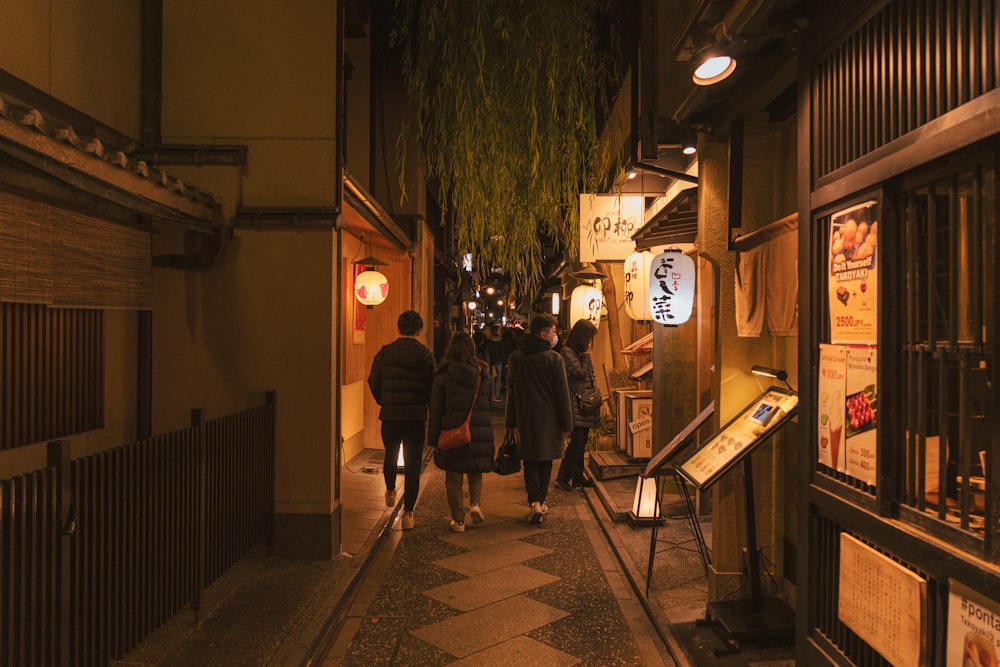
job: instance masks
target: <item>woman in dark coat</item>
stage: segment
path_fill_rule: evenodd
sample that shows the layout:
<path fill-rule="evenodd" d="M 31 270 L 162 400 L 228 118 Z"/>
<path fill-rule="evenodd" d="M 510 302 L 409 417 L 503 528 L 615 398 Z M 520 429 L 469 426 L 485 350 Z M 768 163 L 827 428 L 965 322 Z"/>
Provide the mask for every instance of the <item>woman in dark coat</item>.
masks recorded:
<path fill-rule="evenodd" d="M 508 433 L 516 431 L 518 438 L 518 453 L 523 461 L 524 481 L 530 507 L 529 522 L 537 524 L 548 510 L 546 500 L 553 460 L 561 458 L 565 439 L 572 429 L 572 414 L 563 358 L 552 349 L 557 339 L 555 322 L 549 316 L 541 315 L 531 319 L 530 334 L 524 336 L 508 360 L 509 380 L 505 422 Z"/>
<path fill-rule="evenodd" d="M 581 487 L 593 487 L 593 482 L 584 476 L 584 455 L 590 429 L 598 424 L 600 419 L 600 406 L 595 410 L 587 412 L 576 397 L 586 389 L 596 388 L 596 378 L 590 352 L 597 329 L 590 321 L 581 319 L 574 324 L 561 351 L 565 366 L 572 406 L 573 418 L 573 430 L 558 472 L 555 485 L 561 490 L 568 491 L 572 486 Z"/>
<path fill-rule="evenodd" d="M 478 359 L 475 343 L 469 334 L 462 332 L 452 336 L 440 366 L 436 372 L 430 396 L 428 426 L 428 443 L 435 448 L 434 463 L 446 473 L 446 493 L 452 517 L 451 528 L 458 533 L 465 530 L 465 509 L 463 501 L 463 477 L 468 476 L 470 506 L 469 513 L 476 524 L 485 520 L 480 505 L 482 490 L 482 473 L 492 471 L 494 448 L 490 389 L 491 373 L 487 364 Z M 462 425 L 472 406 L 470 422 L 471 443 L 449 450 L 438 449 L 437 444 L 441 431 Z M 477 377 L 479 385 L 477 394 Z"/>

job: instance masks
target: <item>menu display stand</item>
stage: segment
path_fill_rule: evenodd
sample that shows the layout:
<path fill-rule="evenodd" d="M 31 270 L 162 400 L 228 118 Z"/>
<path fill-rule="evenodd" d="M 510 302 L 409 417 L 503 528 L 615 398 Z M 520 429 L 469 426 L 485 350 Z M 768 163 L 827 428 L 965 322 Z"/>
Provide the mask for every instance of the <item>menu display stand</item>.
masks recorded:
<path fill-rule="evenodd" d="M 650 459 L 642 475 L 643 478 L 657 478 L 657 497 L 656 506 L 658 510 L 662 505 L 663 485 L 658 481 L 664 476 L 663 469 L 692 439 L 697 431 L 714 412 L 714 402 L 712 402 L 658 453 Z M 710 563 L 710 557 L 704 537 L 697 519 L 695 507 L 687 486 L 673 467 L 670 473 L 682 495 L 695 542 L 707 576 Z M 653 566 L 656 550 L 659 522 L 652 523 L 646 582 L 646 596 L 648 597 L 652 578 Z"/>
<path fill-rule="evenodd" d="M 752 466 L 749 454 L 772 436 L 797 414 L 798 396 L 793 390 L 772 386 L 752 401 L 701 448 L 682 463 L 675 465 L 676 473 L 700 491 L 708 487 L 738 463 L 742 462 L 746 510 L 748 574 L 750 589 L 750 599 L 710 601 L 707 605 L 706 616 L 710 622 L 715 621 L 721 628 L 720 634 L 738 652 L 740 640 L 774 638 L 794 635 L 795 620 L 793 611 L 778 598 L 763 596 L 760 575 L 760 554 L 757 545 Z"/>

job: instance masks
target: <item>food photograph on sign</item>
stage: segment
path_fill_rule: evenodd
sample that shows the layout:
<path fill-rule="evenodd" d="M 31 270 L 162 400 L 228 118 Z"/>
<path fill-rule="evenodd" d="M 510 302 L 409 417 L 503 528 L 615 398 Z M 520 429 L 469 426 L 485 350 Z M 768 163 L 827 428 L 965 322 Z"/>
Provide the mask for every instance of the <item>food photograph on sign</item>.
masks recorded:
<path fill-rule="evenodd" d="M 949 580 L 947 636 L 947 656 L 945 667 L 998 667 L 998 646 L 1000 639 L 997 627 L 1000 622 L 1000 605 L 975 590 L 956 581 Z"/>
<path fill-rule="evenodd" d="M 869 201 L 831 215 L 827 270 L 828 274 L 831 343 L 864 343 L 875 344 L 877 335 L 877 260 L 879 240 L 878 202 Z"/>

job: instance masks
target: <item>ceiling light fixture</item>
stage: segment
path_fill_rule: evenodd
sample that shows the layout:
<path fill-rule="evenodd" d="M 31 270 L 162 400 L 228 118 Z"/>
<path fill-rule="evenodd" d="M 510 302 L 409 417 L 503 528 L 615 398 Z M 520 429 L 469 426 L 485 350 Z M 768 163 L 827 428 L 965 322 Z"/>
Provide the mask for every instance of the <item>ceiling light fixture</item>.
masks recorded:
<path fill-rule="evenodd" d="M 689 128 L 683 128 L 682 133 L 682 153 L 685 155 L 694 155 L 697 151 L 697 133 L 693 130 Z"/>

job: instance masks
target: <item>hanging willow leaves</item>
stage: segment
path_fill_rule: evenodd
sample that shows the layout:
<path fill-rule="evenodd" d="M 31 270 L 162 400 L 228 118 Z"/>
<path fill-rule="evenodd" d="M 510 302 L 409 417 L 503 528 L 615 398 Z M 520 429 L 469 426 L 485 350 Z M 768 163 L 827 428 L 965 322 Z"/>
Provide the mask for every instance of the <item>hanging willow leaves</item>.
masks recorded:
<path fill-rule="evenodd" d="M 416 111 L 416 133 L 429 181 L 437 184 L 440 204 L 453 222 L 457 253 L 471 252 L 477 266 L 488 271 L 496 267 L 508 271 L 517 292 L 530 295 L 542 280 L 542 243 L 577 254 L 579 193 L 593 190 L 608 164 L 597 130 L 598 105 L 612 72 L 609 58 L 598 51 L 597 18 L 606 4 L 601 0 L 398 0 L 401 18 L 395 37 L 403 49 L 403 74 L 408 96 Z"/>

